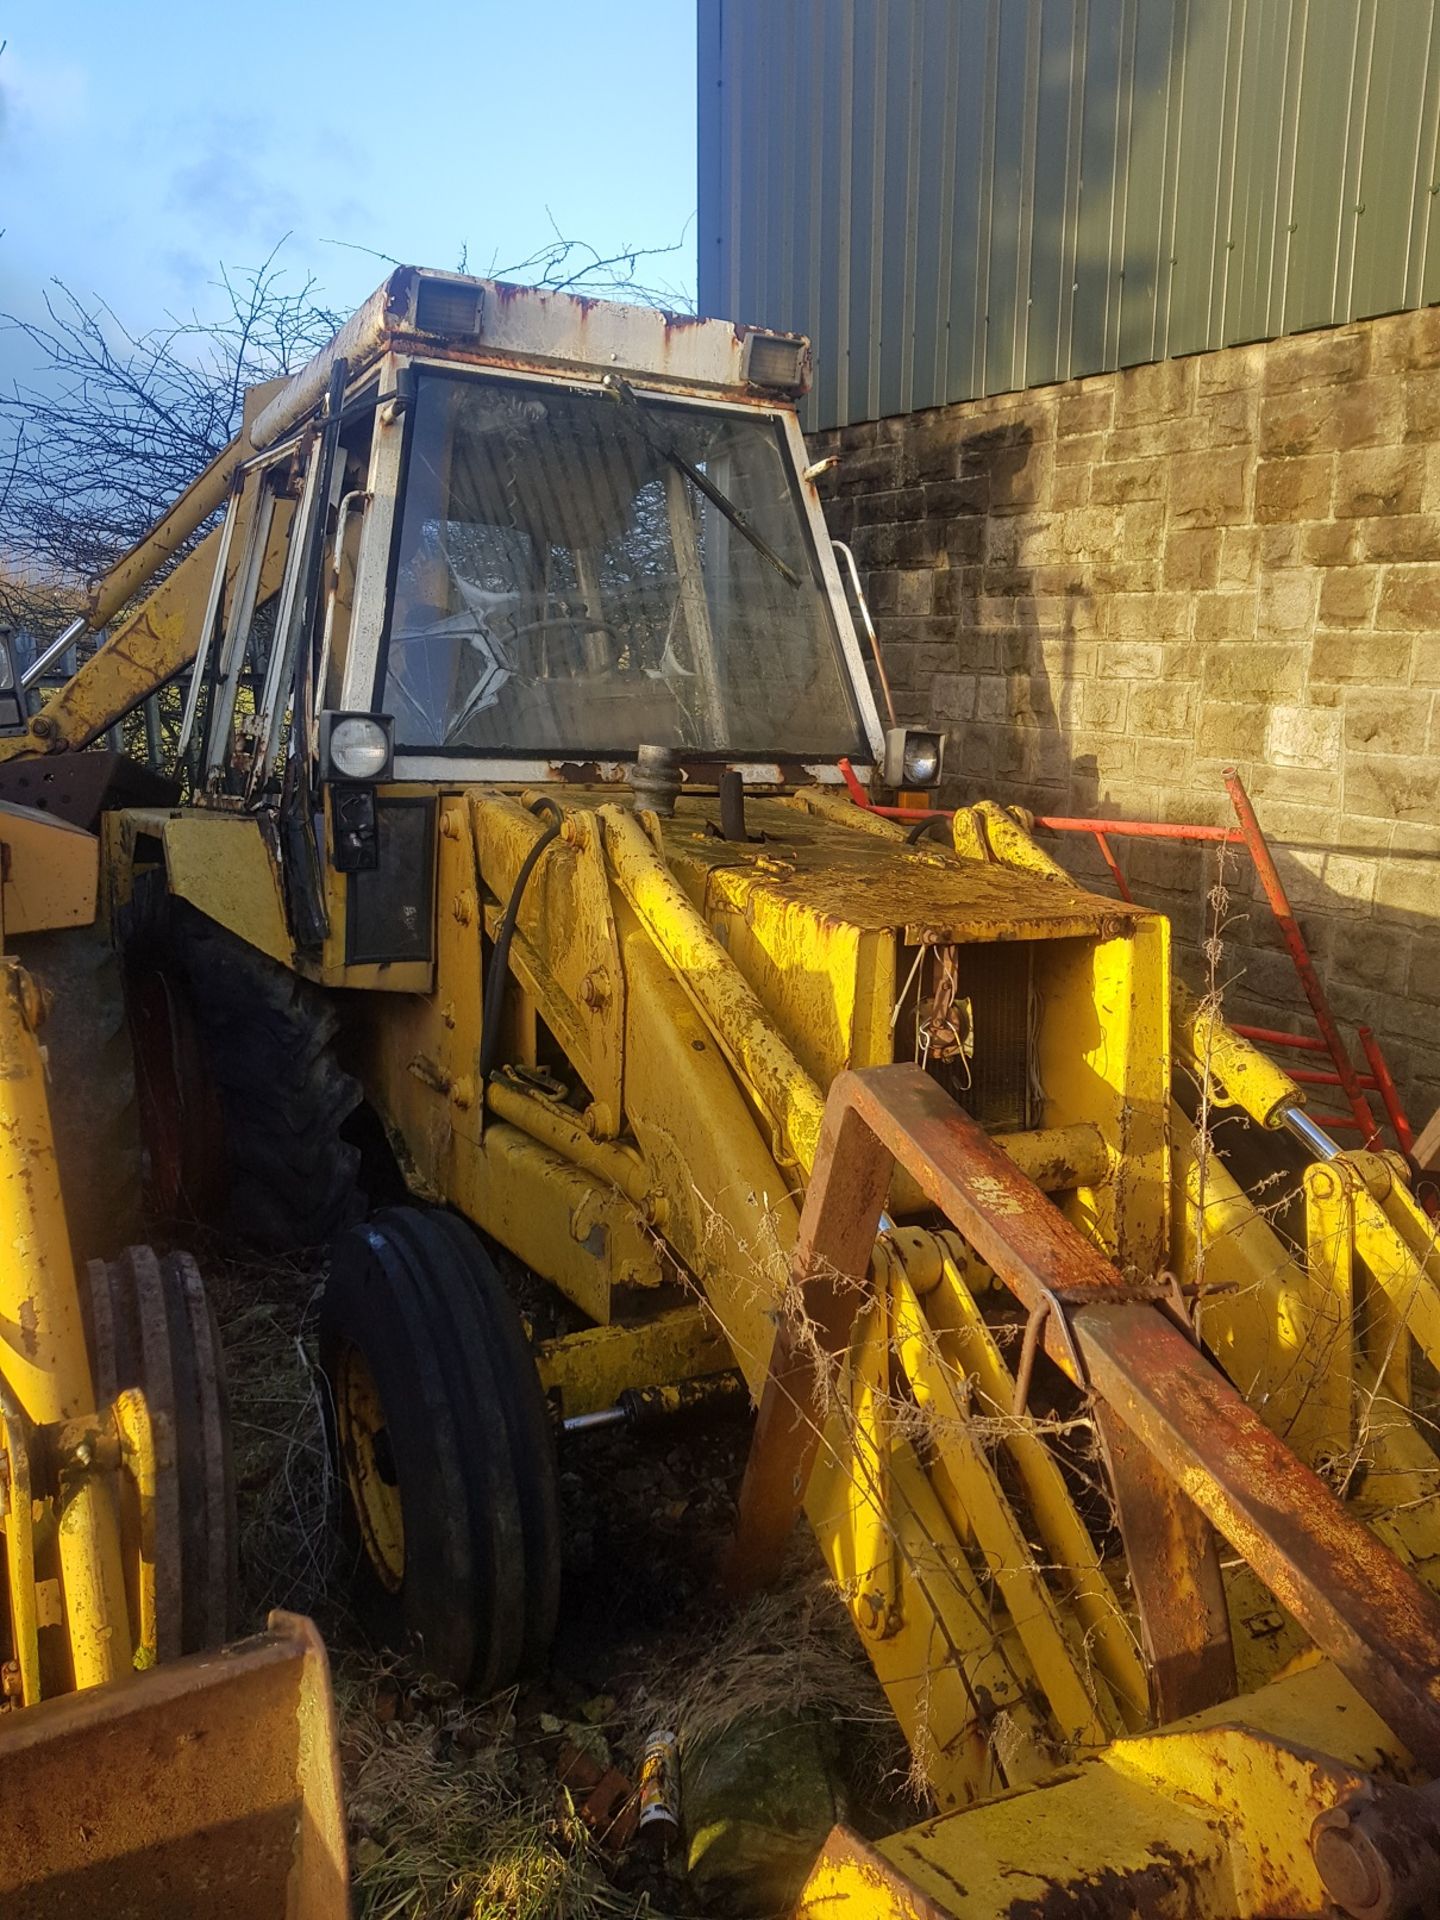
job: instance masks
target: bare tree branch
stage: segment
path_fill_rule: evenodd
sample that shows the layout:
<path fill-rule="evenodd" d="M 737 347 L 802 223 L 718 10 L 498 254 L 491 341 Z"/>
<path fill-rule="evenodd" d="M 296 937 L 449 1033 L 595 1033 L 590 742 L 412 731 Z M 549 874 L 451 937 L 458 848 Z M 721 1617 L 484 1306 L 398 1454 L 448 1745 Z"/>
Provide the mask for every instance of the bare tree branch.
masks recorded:
<path fill-rule="evenodd" d="M 546 211 L 554 237 L 526 258 L 506 267 L 492 265 L 486 277 L 542 287 L 554 291 L 587 292 L 674 311 L 693 312 L 694 301 L 682 287 L 651 277 L 651 263 L 686 253 L 689 220 L 675 243 L 660 247 L 623 246 L 610 255 L 602 255 L 590 243 L 564 235 L 548 205 Z"/>
<path fill-rule="evenodd" d="M 129 332 L 103 300 L 85 300 L 58 280 L 46 291 L 43 323 L 0 313 L 0 327 L 28 340 L 40 371 L 0 396 L 0 444 L 8 438 L 10 469 L 0 503 L 0 618 L 30 626 L 135 542 L 236 432 L 247 387 L 296 369 L 333 335 L 340 319 L 320 302 L 313 278 L 288 287 L 275 249 L 259 267 L 236 272 L 222 267 L 216 285 L 223 302 L 218 319 L 166 316 L 164 323 L 139 334 Z"/>
<path fill-rule="evenodd" d="M 369 256 L 389 266 L 397 268 L 407 264 L 380 250 L 361 243 L 350 242 L 331 238 L 322 238 L 321 244 L 334 246 Z"/>

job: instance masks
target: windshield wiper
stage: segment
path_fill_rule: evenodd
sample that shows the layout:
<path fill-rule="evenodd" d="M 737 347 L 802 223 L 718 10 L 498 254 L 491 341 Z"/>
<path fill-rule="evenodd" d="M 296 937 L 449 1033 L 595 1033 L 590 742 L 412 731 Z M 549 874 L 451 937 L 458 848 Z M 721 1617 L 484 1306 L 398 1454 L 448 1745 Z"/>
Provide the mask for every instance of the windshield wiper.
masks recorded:
<path fill-rule="evenodd" d="M 645 403 L 620 376 L 607 373 L 601 384 L 612 396 L 633 411 L 636 426 L 652 450 L 683 475 L 710 501 L 756 550 L 795 588 L 801 585 L 801 578 L 750 523 L 742 511 L 706 476 L 657 433 L 645 410 Z"/>

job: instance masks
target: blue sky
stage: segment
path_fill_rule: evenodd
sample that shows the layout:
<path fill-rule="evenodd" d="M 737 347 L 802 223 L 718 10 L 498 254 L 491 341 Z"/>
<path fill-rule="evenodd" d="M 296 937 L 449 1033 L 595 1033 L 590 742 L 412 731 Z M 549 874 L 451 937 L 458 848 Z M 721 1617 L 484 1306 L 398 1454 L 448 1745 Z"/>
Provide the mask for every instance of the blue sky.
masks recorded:
<path fill-rule="evenodd" d="M 382 262 L 332 243 L 347 242 L 425 266 L 456 266 L 465 247 L 472 273 L 518 262 L 549 237 L 548 205 L 562 229 L 603 249 L 684 241 L 684 250 L 648 272 L 694 294 L 695 100 L 693 0 L 480 0 L 336 7 L 252 0 L 239 7 L 114 0 L 28 0 L 5 8 L 0 83 L 0 309 L 36 314 L 45 282 L 58 276 L 83 295 L 100 294 L 131 329 L 207 306 L 216 265 L 253 266 L 288 232 L 283 258 L 298 277 L 311 270 L 334 308 L 355 306 L 388 270 Z M 17 371 L 13 346 L 0 337 L 0 376 Z"/>

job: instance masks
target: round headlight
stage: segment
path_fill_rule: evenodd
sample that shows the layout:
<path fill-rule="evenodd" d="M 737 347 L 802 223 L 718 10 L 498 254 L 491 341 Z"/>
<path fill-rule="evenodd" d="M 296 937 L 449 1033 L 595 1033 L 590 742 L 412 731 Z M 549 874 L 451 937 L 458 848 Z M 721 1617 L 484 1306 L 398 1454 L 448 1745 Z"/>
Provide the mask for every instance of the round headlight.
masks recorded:
<path fill-rule="evenodd" d="M 358 780 L 376 779 L 385 771 L 389 757 L 389 743 L 386 729 L 376 720 L 361 716 L 351 716 L 336 722 L 329 736 L 329 755 L 332 768 L 344 778 Z"/>
<path fill-rule="evenodd" d="M 926 787 L 934 783 L 938 777 L 940 762 L 939 742 L 932 737 L 919 736 L 906 743 L 903 758 L 903 772 L 906 783 L 916 787 Z"/>

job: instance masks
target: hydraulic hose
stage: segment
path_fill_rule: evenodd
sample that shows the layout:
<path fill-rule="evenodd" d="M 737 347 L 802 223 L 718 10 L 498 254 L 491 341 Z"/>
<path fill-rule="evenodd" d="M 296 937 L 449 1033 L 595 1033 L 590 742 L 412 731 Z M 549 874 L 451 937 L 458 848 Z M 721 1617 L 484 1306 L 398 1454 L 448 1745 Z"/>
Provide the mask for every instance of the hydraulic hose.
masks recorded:
<path fill-rule="evenodd" d="M 948 829 L 950 824 L 948 817 L 942 814 L 931 813 L 906 832 L 905 838 L 908 845 L 917 845 L 935 826 L 942 826 Z"/>
<path fill-rule="evenodd" d="M 499 1042 L 505 980 L 509 969 L 509 954 L 525 890 L 532 874 L 544 852 L 560 835 L 563 816 L 557 803 L 543 796 L 531 808 L 532 813 L 547 810 L 553 815 L 552 821 L 532 846 L 522 862 L 498 929 L 489 974 L 495 990 L 485 992 L 479 1059 L 478 1079 L 482 1094 L 495 1070 Z"/>

